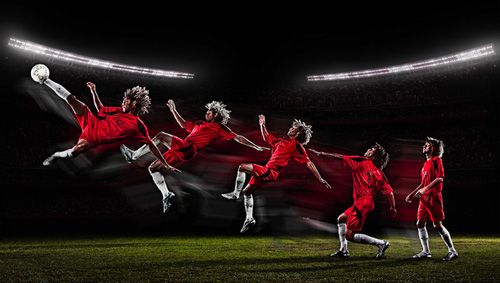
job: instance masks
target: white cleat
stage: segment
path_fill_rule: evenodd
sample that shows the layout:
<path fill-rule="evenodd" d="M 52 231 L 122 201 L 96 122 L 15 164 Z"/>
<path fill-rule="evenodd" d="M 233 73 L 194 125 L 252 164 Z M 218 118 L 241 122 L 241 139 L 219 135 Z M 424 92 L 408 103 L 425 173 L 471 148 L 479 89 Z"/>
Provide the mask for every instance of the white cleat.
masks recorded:
<path fill-rule="evenodd" d="M 431 253 L 423 251 L 422 251 L 412 257 L 415 259 L 419 259 L 432 258 Z"/>
<path fill-rule="evenodd" d="M 234 192 L 229 192 L 231 193 L 227 193 L 221 194 L 221 196 L 229 200 L 237 200 L 239 198 L 239 194 L 237 194 Z"/>
<path fill-rule="evenodd" d="M 133 151 L 123 144 L 120 146 L 120 150 L 122 154 L 128 163 L 131 163 L 136 160 L 133 159 Z"/>
<path fill-rule="evenodd" d="M 387 241 L 383 241 L 385 242 L 381 245 L 378 245 L 378 252 L 375 257 L 376 260 L 384 258 L 385 254 L 385 252 L 388 248 L 390 245 L 391 244 Z"/>
<path fill-rule="evenodd" d="M 253 218 L 249 219 L 246 219 L 240 231 L 240 233 L 244 233 L 248 231 L 249 229 L 255 225 L 256 225 L 256 220 Z"/>
<path fill-rule="evenodd" d="M 170 208 L 172 204 L 172 201 L 171 201 L 175 196 L 176 195 L 172 192 L 168 192 L 167 196 L 163 198 L 163 212 L 166 213 Z"/>
<path fill-rule="evenodd" d="M 451 251 L 453 252 L 448 252 L 446 256 L 441 260 L 445 261 L 451 261 L 457 258 L 458 258 L 458 253 L 455 251 Z"/>
<path fill-rule="evenodd" d="M 46 166 L 48 166 L 52 164 L 56 159 L 57 158 L 53 155 L 51 155 L 51 156 L 47 158 L 43 161 L 43 165 Z"/>

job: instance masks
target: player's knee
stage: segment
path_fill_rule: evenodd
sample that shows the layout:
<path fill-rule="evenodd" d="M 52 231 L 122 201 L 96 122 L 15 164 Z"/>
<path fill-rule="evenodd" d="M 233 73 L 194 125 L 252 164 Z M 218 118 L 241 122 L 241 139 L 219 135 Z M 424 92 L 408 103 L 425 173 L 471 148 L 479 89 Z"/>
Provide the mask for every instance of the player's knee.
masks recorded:
<path fill-rule="evenodd" d="M 338 224 L 342 223 L 346 223 L 347 217 L 343 214 L 342 214 L 337 218 L 337 222 Z"/>
<path fill-rule="evenodd" d="M 436 232 L 442 231 L 443 226 L 442 225 L 440 222 L 436 222 L 434 223 L 433 224 L 434 230 L 438 231 Z"/>
<path fill-rule="evenodd" d="M 417 221 L 416 224 L 417 228 L 424 228 L 426 226 L 426 222 L 422 221 Z"/>
<path fill-rule="evenodd" d="M 244 164 L 240 164 L 238 168 L 238 171 L 241 172 L 248 172 L 249 170 L 249 164 L 243 163 Z"/>
<path fill-rule="evenodd" d="M 354 237 L 354 232 L 348 229 L 346 232 L 346 239 L 350 241 L 352 241 Z"/>

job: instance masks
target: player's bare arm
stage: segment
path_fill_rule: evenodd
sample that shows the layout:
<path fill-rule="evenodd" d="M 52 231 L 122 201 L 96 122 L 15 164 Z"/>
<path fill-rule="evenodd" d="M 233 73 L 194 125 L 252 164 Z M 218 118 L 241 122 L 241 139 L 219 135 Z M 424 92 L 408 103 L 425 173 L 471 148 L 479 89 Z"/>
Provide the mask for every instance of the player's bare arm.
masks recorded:
<path fill-rule="evenodd" d="M 386 196 L 389 204 L 389 214 L 391 217 L 395 217 L 397 214 L 397 210 L 396 210 L 394 194 L 392 192 Z"/>
<path fill-rule="evenodd" d="M 331 153 L 323 152 L 310 148 L 309 150 L 314 153 L 318 155 L 316 156 L 321 156 L 321 155 L 333 157 L 339 159 L 343 159 L 344 155 L 335 153 Z"/>
<path fill-rule="evenodd" d="M 169 109 L 177 122 L 180 126 L 180 127 L 184 129 L 185 127 L 186 122 L 178 112 L 176 109 L 176 107 L 174 101 L 171 99 L 169 99 L 166 104 L 166 105 Z"/>
<path fill-rule="evenodd" d="M 269 134 L 266 128 L 265 123 L 266 123 L 265 116 L 261 114 L 257 117 L 259 117 L 259 123 L 262 136 L 265 142 Z"/>
<path fill-rule="evenodd" d="M 415 197 L 418 198 L 420 198 L 426 191 L 443 182 L 444 181 L 443 178 L 436 178 L 428 185 L 420 189 L 415 193 Z"/>
<path fill-rule="evenodd" d="M 406 196 L 405 201 L 405 202 L 410 203 L 412 203 L 412 199 L 418 191 L 422 187 L 422 183 L 420 183 L 415 190 L 414 190 L 409 194 Z"/>
<path fill-rule="evenodd" d="M 270 149 L 266 147 L 262 147 L 255 144 L 249 140 L 245 137 L 241 135 L 238 135 L 233 139 L 237 142 L 241 144 L 255 149 L 256 150 L 261 151 L 265 150 L 269 150 Z"/>
<path fill-rule="evenodd" d="M 318 180 L 321 183 L 328 189 L 332 189 L 332 188 L 328 182 L 322 178 L 314 163 L 310 161 L 306 163 L 306 165 L 308 169 L 309 169 Z"/>
<path fill-rule="evenodd" d="M 92 95 L 94 104 L 98 112 L 103 106 L 102 102 L 101 102 L 96 90 L 96 85 L 92 82 L 87 82 L 87 84 L 86 84 L 90 91 Z"/>

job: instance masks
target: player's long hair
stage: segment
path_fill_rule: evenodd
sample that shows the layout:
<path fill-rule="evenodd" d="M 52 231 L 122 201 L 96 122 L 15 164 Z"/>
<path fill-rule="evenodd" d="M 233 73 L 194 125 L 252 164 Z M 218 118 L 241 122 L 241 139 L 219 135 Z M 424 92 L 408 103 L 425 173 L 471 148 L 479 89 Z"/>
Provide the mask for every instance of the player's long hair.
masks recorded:
<path fill-rule="evenodd" d="M 299 131 L 298 135 L 296 139 L 297 141 L 303 145 L 304 145 L 308 144 L 312 136 L 313 131 L 312 130 L 312 126 L 308 125 L 304 122 L 300 120 L 296 119 L 294 119 L 292 126 L 297 128 Z"/>
<path fill-rule="evenodd" d="M 231 111 L 225 108 L 228 106 L 226 105 L 221 101 L 212 101 L 212 102 L 205 105 L 206 108 L 211 111 L 215 113 L 219 114 L 217 118 L 216 116 L 216 121 L 225 126 L 230 118 L 230 115 Z"/>
<path fill-rule="evenodd" d="M 441 140 L 436 139 L 428 136 L 426 142 L 430 143 L 432 145 L 433 149 L 431 155 L 440 157 L 441 158 L 442 158 L 444 151 L 444 142 Z"/>
<path fill-rule="evenodd" d="M 127 98 L 131 100 L 136 102 L 135 107 L 136 105 L 136 111 L 137 115 L 141 115 L 149 113 L 149 112 L 151 105 L 151 100 L 149 96 L 149 91 L 144 87 L 136 86 L 131 89 L 127 89 L 124 94 L 124 99 Z"/>
<path fill-rule="evenodd" d="M 382 146 L 378 143 L 374 143 L 376 144 L 371 147 L 375 149 L 375 152 L 372 161 L 376 167 L 377 167 L 381 170 L 385 170 L 384 169 L 387 165 L 389 161 L 389 155 L 383 146 Z"/>

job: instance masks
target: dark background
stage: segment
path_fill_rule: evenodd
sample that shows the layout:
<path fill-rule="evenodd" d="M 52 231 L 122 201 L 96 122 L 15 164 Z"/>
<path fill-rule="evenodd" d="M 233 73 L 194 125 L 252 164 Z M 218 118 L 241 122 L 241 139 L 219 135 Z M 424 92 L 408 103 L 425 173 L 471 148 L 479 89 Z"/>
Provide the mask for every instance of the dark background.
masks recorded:
<path fill-rule="evenodd" d="M 447 225 L 454 231 L 466 233 L 496 233 L 500 232 L 499 185 L 499 83 L 498 56 L 478 63 L 426 72 L 334 83 L 307 83 L 305 75 L 362 70 L 422 60 L 493 43 L 498 53 L 500 12 L 499 3 L 479 4 L 475 2 L 431 4 L 419 2 L 405 6 L 362 4 L 327 6 L 316 4 L 281 7 L 253 6 L 206 7 L 178 6 L 162 9 L 144 4 L 124 9 L 104 9 L 94 3 L 71 9 L 47 5 L 27 8 L 5 7 L 1 20 L 1 57 L 3 100 L 2 123 L 4 128 L 2 142 L 1 228 L 4 233 L 20 234 L 178 232 L 221 233 L 238 231 L 244 216 L 241 202 L 228 203 L 218 195 L 231 190 L 237 165 L 242 162 L 266 163 L 268 156 L 232 143 L 217 143 L 207 149 L 195 160 L 180 165 L 184 175 L 171 176 L 167 181 L 178 197 L 171 214 L 161 215 L 160 195 L 145 170 L 126 163 L 120 156 L 116 145 L 107 146 L 72 161 L 63 161 L 46 169 L 40 163 L 52 152 L 70 147 L 79 136 L 79 127 L 63 115 L 69 109 L 47 89 L 33 83 L 28 72 L 35 63 L 45 63 L 51 70 L 51 77 L 92 107 L 85 82 L 94 81 L 105 105 L 119 104 L 124 90 L 139 83 L 151 90 L 153 112 L 143 117 L 153 135 L 161 130 L 185 137 L 163 104 L 170 98 L 176 101 L 179 111 L 186 119 L 201 119 L 204 112 L 204 104 L 212 100 L 223 100 L 233 112 L 229 127 L 261 144 L 256 115 L 266 114 L 270 131 L 285 133 L 293 117 L 312 123 L 315 132 L 310 147 L 350 154 L 363 154 L 366 148 L 376 142 L 382 143 L 392 155 L 386 173 L 394 188 L 400 215 L 394 220 L 386 218 L 383 198 L 367 224 L 367 230 L 386 228 L 411 228 L 415 222 L 416 206 L 403 204 L 404 196 L 418 185 L 423 158 L 419 153 L 426 135 L 444 139 L 446 146 L 444 160 L 446 175 L 444 190 Z M 330 223 L 352 202 L 350 174 L 338 162 L 311 156 L 321 172 L 336 188 L 334 192 L 325 191 L 302 166 L 294 164 L 284 170 L 278 182 L 264 186 L 256 196 L 256 211 L 260 231 L 266 233 L 305 232 L 314 230 L 302 216 Z M 67 64 L 15 50 L 6 45 L 10 36 L 87 56 L 126 64 L 195 73 L 195 80 L 185 81 L 138 76 Z"/>

